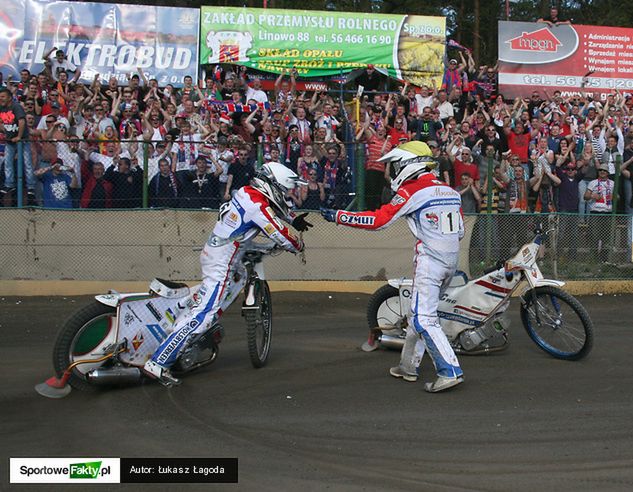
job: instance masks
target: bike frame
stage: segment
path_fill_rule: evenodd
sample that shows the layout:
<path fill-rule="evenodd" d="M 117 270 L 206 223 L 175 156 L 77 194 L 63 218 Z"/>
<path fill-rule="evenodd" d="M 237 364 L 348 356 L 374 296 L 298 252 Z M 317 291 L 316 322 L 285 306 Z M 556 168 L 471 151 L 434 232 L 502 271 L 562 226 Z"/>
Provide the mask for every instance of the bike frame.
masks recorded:
<path fill-rule="evenodd" d="M 104 355 L 109 354 L 109 358 L 116 355 L 125 364 L 142 367 L 147 353 L 152 353 L 175 325 L 175 321 L 186 309 L 190 309 L 199 286 L 198 284 L 190 288 L 171 291 L 163 286 L 159 295 L 153 292 L 150 284 L 150 292 L 122 293 L 111 290 L 107 294 L 95 295 L 95 301 L 116 309 L 116 315 L 112 317 L 110 330 L 101 342 L 91 352 L 75 362 L 81 365 L 81 372 L 85 373 L 101 365 Z M 228 287 L 226 299 L 222 302 L 221 311 L 226 310 L 244 287 L 245 301 L 242 309 L 259 309 L 259 297 L 256 289 L 265 278 L 263 257 L 271 253 L 275 248 L 274 244 L 251 243 L 242 245 L 245 250 L 243 259 L 229 275 L 239 275 L 239 270 L 242 265 L 246 270 L 246 281 L 235 280 L 235 284 Z M 122 325 L 122 321 L 129 317 L 129 310 L 139 322 L 132 329 Z M 117 350 L 125 338 L 132 346 L 123 351 Z M 143 339 L 140 351 L 133 345 Z M 152 307 L 146 306 L 153 303 Z"/>
<path fill-rule="evenodd" d="M 522 246 L 516 254 L 501 267 L 469 282 L 463 272 L 456 272 L 448 288 L 441 298 L 438 312 L 442 325 L 450 339 L 454 338 L 469 325 L 473 327 L 485 323 L 500 312 L 507 308 L 510 299 L 517 291 L 522 303 L 525 294 L 540 286 L 549 286 L 562 287 L 565 282 L 544 278 L 536 261 L 540 256 L 543 237 L 539 232 L 533 241 Z M 410 311 L 410 305 L 413 287 L 413 279 L 400 278 L 388 280 L 388 284 L 399 290 L 400 317 L 406 316 Z M 469 300 L 476 300 L 475 305 L 464 305 L 456 300 L 453 294 L 458 293 L 467 298 L 471 288 L 478 288 L 480 292 L 471 296 Z M 483 303 L 482 299 L 495 299 L 495 303 L 486 308 L 478 307 Z"/>

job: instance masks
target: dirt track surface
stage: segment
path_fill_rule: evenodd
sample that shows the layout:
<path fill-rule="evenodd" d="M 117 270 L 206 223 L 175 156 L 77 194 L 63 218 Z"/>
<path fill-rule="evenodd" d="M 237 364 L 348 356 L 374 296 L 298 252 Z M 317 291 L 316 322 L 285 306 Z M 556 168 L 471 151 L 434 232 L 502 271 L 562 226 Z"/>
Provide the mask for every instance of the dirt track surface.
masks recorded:
<path fill-rule="evenodd" d="M 461 357 L 466 383 L 445 394 L 425 394 L 421 384 L 434 376 L 429 358 L 423 361 L 423 377 L 415 384 L 391 378 L 386 371 L 399 360 L 397 352 L 381 351 L 366 354 L 358 350 L 366 335 L 366 295 L 275 293 L 274 298 L 275 322 L 272 353 L 267 368 L 252 369 L 246 349 L 245 327 L 237 309 L 229 310 L 223 321 L 227 335 L 216 363 L 186 378 L 181 386 L 169 389 L 153 384 L 89 394 L 74 391 L 63 400 L 48 400 L 36 394 L 32 387 L 52 375 L 51 354 L 55 336 L 65 317 L 91 298 L 3 298 L 0 302 L 0 367 L 2 378 L 0 433 L 1 490 L 63 490 L 63 486 L 9 486 L 7 458 L 36 456 L 187 457 L 239 457 L 239 485 L 101 485 L 93 490 L 127 489 L 132 490 L 388 490 L 531 490 L 633 490 L 633 381 L 630 307 L 633 296 L 581 297 L 596 326 L 595 350 L 582 362 L 555 361 L 532 343 L 520 324 L 517 302 L 512 307 L 511 346 L 495 356 Z"/>

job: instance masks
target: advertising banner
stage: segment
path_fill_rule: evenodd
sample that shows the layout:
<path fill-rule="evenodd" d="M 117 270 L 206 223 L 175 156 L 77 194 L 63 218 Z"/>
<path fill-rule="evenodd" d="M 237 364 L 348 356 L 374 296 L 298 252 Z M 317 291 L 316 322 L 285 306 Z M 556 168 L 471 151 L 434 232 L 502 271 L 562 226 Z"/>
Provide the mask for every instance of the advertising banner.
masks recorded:
<path fill-rule="evenodd" d="M 445 17 L 440 17 L 268 9 L 201 7 L 200 64 L 233 63 L 260 70 L 276 73 L 296 68 L 301 77 L 320 77 L 340 74 L 372 64 L 392 77 L 407 80 L 417 85 L 426 84 L 440 85 L 443 71 L 443 59 L 445 47 Z"/>
<path fill-rule="evenodd" d="M 9 75 L 16 77 L 20 69 L 26 68 L 35 73 L 44 69 L 43 56 L 54 47 L 64 50 L 68 60 L 82 71 L 81 79 L 86 82 L 91 81 L 97 72 L 104 81 L 116 76 L 120 83 L 126 83 L 128 74 L 140 68 L 148 78 L 156 78 L 160 85 L 172 84 L 180 87 L 186 74 L 197 79 L 199 10 L 195 9 L 61 1 L 14 0 L 4 3 L 0 15 L 0 68 L 5 78 Z"/>
<path fill-rule="evenodd" d="M 591 97 L 605 99 L 607 94 L 616 91 L 633 92 L 633 29 L 603 26 L 565 25 L 549 27 L 545 24 L 518 22 L 499 22 L 499 78 L 500 92 L 507 97 L 524 96 L 534 89 L 545 89 L 549 93 L 559 89 L 563 96 L 578 95 L 581 90 Z"/>

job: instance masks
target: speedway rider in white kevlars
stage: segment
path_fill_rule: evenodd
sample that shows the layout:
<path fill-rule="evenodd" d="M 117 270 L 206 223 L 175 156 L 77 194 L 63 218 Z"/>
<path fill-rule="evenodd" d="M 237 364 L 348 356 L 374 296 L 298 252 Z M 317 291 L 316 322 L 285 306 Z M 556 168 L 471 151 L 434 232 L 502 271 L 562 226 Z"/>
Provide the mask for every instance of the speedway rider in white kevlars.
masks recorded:
<path fill-rule="evenodd" d="M 198 302 L 189 313 L 177 322 L 172 333 L 164 340 L 144 367 L 145 372 L 166 384 L 179 384 L 169 370 L 193 336 L 206 332 L 221 315 L 222 303 L 228 292 L 229 275 L 234 265 L 241 260 L 243 252 L 240 248 L 241 243 L 248 241 L 261 232 L 288 251 L 296 253 L 303 251 L 304 245 L 300 238 L 295 237 L 280 221 L 278 216 L 292 224 L 294 228 L 302 232 L 311 227 L 303 214 L 295 217 L 290 210 L 292 202 L 286 193 L 300 184 L 307 184 L 293 172 L 280 163 L 265 163 L 249 185 L 236 191 L 231 200 L 221 206 L 218 220 L 202 251 L 200 258 L 203 279 L 198 294 Z"/>
<path fill-rule="evenodd" d="M 439 392 L 463 382 L 463 373 L 456 356 L 440 325 L 437 312 L 440 295 L 448 285 L 456 269 L 458 261 L 459 243 L 464 233 L 460 194 L 439 180 L 433 172 L 437 165 L 428 146 L 419 140 L 402 144 L 379 159 L 390 162 L 397 174 L 390 185 L 396 193 L 390 203 L 375 211 L 351 212 L 340 210 L 322 209 L 321 213 L 326 220 L 347 226 L 368 229 L 380 229 L 388 226 L 401 217 L 406 217 L 410 230 L 416 238 L 414 262 L 414 282 L 408 328 L 399 366 L 390 369 L 390 375 L 409 381 L 417 381 L 417 372 L 425 347 L 432 359 L 438 376 L 434 382 L 425 384 L 425 391 Z"/>

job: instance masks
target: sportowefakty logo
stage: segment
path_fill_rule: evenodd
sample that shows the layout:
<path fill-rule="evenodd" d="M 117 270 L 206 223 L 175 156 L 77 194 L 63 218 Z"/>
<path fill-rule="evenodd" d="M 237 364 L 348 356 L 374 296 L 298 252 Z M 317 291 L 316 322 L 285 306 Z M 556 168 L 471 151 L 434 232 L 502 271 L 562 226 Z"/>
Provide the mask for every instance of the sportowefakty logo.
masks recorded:
<path fill-rule="evenodd" d="M 102 462 L 98 461 L 99 462 L 88 462 L 84 463 L 70 464 L 70 472 L 69 477 L 72 479 L 96 479 L 99 475 L 100 470 Z"/>

